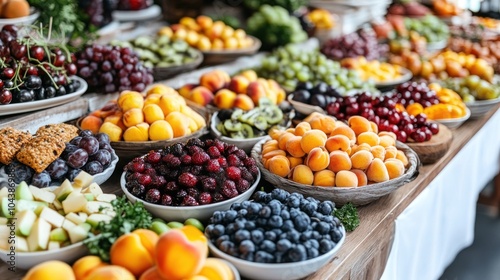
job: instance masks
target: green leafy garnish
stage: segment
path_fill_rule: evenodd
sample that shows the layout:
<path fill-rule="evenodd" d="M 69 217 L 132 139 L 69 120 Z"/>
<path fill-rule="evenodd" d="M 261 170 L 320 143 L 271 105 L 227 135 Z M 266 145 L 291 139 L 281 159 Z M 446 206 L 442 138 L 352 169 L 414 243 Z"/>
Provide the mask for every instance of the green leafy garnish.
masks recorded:
<path fill-rule="evenodd" d="M 352 203 L 348 203 L 344 205 L 339 209 L 336 209 L 333 214 L 341 221 L 347 231 L 352 231 L 358 227 L 360 222 L 357 209 L 356 208 Z"/>
<path fill-rule="evenodd" d="M 111 202 L 113 209 L 116 214 L 109 222 L 99 222 L 96 228 L 96 234 L 90 233 L 84 243 L 89 250 L 90 254 L 99 256 L 102 260 L 106 262 L 110 260 L 109 251 L 114 242 L 121 236 L 140 228 L 150 229 L 152 221 L 152 216 L 144 207 L 142 203 L 137 201 L 134 203 L 129 202 L 125 195 L 116 199 Z"/>

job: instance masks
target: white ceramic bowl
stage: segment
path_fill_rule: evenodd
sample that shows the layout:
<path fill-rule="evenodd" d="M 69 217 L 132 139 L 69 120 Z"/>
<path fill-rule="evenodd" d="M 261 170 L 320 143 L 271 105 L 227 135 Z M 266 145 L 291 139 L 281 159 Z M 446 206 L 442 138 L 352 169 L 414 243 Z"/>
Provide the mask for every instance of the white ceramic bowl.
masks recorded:
<path fill-rule="evenodd" d="M 15 18 L 1 18 L 0 21 L 0 28 L 6 25 L 29 25 L 33 23 L 40 16 L 40 12 L 36 9 L 32 7 L 30 9 L 30 13 L 28 16 Z"/>
<path fill-rule="evenodd" d="M 125 186 L 126 182 L 125 176 L 127 172 L 123 172 L 120 181 L 121 188 L 129 200 L 133 202 L 137 201 L 141 201 L 149 212 L 155 217 L 161 218 L 167 221 L 183 221 L 189 218 L 193 218 L 204 221 L 209 219 L 215 211 L 219 211 L 228 210 L 233 203 L 239 203 L 247 200 L 250 198 L 260 182 L 261 175 L 259 170 L 259 173 L 255 181 L 247 191 L 233 198 L 219 202 L 197 206 L 167 206 L 150 203 L 138 198 L 130 193 Z"/>
<path fill-rule="evenodd" d="M 309 115 L 313 113 L 314 112 L 320 112 L 318 113 L 326 114 L 325 109 L 324 111 L 321 107 L 308 104 L 300 102 L 293 100 L 293 94 L 289 94 L 287 99 L 292 105 L 296 111 L 304 115 Z"/>
<path fill-rule="evenodd" d="M 219 118 L 218 117 L 218 112 L 216 112 L 212 115 L 210 123 L 210 131 L 213 137 L 218 139 L 229 144 L 232 144 L 243 150 L 248 154 L 249 154 L 254 145 L 258 142 L 266 137 L 266 135 L 258 137 L 251 138 L 245 139 L 234 139 L 230 137 L 224 136 L 218 131 L 217 126 L 220 122 Z"/>
<path fill-rule="evenodd" d="M 333 249 L 327 253 L 312 259 L 300 262 L 273 264 L 266 264 L 247 261 L 231 256 L 221 251 L 213 244 L 209 240 L 208 245 L 212 255 L 226 260 L 232 263 L 238 270 L 243 277 L 250 279 L 282 280 L 291 280 L 303 278 L 317 271 L 331 261 L 344 242 L 346 234 L 344 227 L 342 226 L 341 228 L 343 236 Z"/>
<path fill-rule="evenodd" d="M 455 129 L 461 126 L 464 122 L 470 118 L 471 114 L 471 113 L 470 109 L 466 108 L 466 115 L 460 118 L 440 119 L 434 121 L 436 121 L 446 126 L 451 129 Z"/>
<path fill-rule="evenodd" d="M 14 266 L 19 269 L 27 270 L 34 266 L 46 261 L 53 260 L 57 260 L 65 262 L 71 264 L 78 259 L 89 253 L 86 247 L 83 242 L 79 242 L 59 249 L 46 251 L 28 252 L 15 252 L 15 263 L 11 264 L 7 262 L 10 261 L 10 256 L 6 255 L 10 252 L 4 250 L 0 250 L 0 258 L 10 266 L 10 265 Z"/>
<path fill-rule="evenodd" d="M 116 165 L 119 159 L 114 150 L 111 154 L 111 161 L 107 168 L 100 173 L 93 175 L 93 182 L 98 183 L 96 184 L 101 185 L 108 180 L 113 173 L 116 167 Z"/>
<path fill-rule="evenodd" d="M 471 117 L 471 119 L 480 117 L 487 113 L 488 111 L 498 103 L 500 103 L 500 96 L 499 98 L 488 100 L 477 100 L 473 102 L 466 103 L 466 106 L 470 109 L 471 113 L 470 119 Z"/>

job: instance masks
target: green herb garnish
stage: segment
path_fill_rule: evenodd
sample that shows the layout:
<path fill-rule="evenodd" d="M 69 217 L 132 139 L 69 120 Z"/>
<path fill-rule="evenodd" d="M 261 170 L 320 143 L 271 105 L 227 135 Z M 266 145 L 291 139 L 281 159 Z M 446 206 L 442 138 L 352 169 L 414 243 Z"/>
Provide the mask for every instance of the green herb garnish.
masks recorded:
<path fill-rule="evenodd" d="M 90 233 L 84 243 L 89 250 L 90 254 L 99 256 L 102 260 L 106 262 L 110 260 L 109 251 L 114 242 L 121 236 L 131 232 L 136 229 L 142 228 L 149 229 L 152 222 L 152 216 L 144 207 L 142 203 L 137 201 L 134 203 L 129 202 L 125 195 L 116 199 L 111 202 L 113 209 L 116 214 L 109 222 L 99 222 L 96 228 L 96 234 Z"/>
<path fill-rule="evenodd" d="M 333 214 L 341 221 L 347 231 L 352 231 L 358 227 L 360 222 L 357 209 L 352 203 L 348 203 L 344 205 L 339 209 L 336 209 Z"/>

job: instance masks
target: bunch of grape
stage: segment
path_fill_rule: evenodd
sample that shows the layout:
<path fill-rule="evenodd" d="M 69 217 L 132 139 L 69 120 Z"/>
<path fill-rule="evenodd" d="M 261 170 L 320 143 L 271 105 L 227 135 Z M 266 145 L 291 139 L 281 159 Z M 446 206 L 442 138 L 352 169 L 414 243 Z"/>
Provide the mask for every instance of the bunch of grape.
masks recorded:
<path fill-rule="evenodd" d="M 41 40 L 39 41 L 33 37 L 18 38 L 18 27 L 11 25 L 5 25 L 0 32 L 0 79 L 0 105 L 46 99 L 71 93 L 77 90 L 80 86 L 79 82 L 71 80 L 68 76 L 75 75 L 77 71 L 77 67 L 73 62 L 75 59 L 73 54 L 63 48 L 65 46 L 58 46 L 52 43 Z"/>
<path fill-rule="evenodd" d="M 426 83 L 409 82 L 405 82 L 397 87 L 395 92 L 394 99 L 395 103 L 400 103 L 405 106 L 409 105 L 416 102 L 421 104 L 425 108 L 439 103 L 439 99 L 434 91 L 430 89 Z"/>
<path fill-rule="evenodd" d="M 151 69 L 144 66 L 140 61 L 138 56 L 129 47 L 124 47 L 105 45 L 96 45 L 87 46 L 81 51 L 76 54 L 77 58 L 78 74 L 88 82 L 88 84 L 98 90 L 102 90 L 106 93 L 128 90 L 132 89 L 139 92 L 143 91 L 147 85 L 151 84 L 154 80 Z"/>
<path fill-rule="evenodd" d="M 293 91 L 299 82 L 310 82 L 314 85 L 324 82 L 337 90 L 341 94 L 345 94 L 348 90 L 358 89 L 362 91 L 367 91 L 374 90 L 374 86 L 373 82 L 363 82 L 356 71 L 345 69 L 337 62 L 329 59 L 317 50 L 305 51 L 297 45 L 290 44 L 276 50 L 272 53 L 263 59 L 261 67 L 256 70 L 259 76 L 262 77 L 275 80 L 288 90 Z"/>
<path fill-rule="evenodd" d="M 363 56 L 368 60 L 376 60 L 383 56 L 388 50 L 388 45 L 384 44 L 379 44 L 375 34 L 373 31 L 362 30 L 362 31 L 347 34 L 337 38 L 333 38 L 324 43 L 321 49 L 321 52 L 333 60 L 340 60 L 344 58 Z"/>

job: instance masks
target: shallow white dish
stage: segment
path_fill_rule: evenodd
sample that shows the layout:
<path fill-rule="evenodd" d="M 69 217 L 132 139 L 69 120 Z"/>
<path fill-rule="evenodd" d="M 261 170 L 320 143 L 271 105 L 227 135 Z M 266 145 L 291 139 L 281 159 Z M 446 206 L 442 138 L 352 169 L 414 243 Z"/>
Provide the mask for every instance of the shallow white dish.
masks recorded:
<path fill-rule="evenodd" d="M 249 279 L 284 280 L 291 280 L 303 278 L 317 271 L 332 260 L 335 256 L 336 252 L 340 249 L 347 235 L 343 226 L 341 228 L 343 236 L 333 249 L 327 253 L 312 259 L 300 262 L 273 264 L 266 264 L 247 261 L 231 256 L 221 251 L 213 244 L 209 240 L 208 244 L 211 254 L 215 256 L 226 260 L 232 263 L 238 270 L 242 276 Z"/>
<path fill-rule="evenodd" d="M 451 129 L 455 129 L 461 126 L 464 122 L 470 118 L 471 114 L 471 113 L 470 109 L 466 108 L 466 115 L 460 118 L 440 119 L 434 121 L 436 121 L 446 126 Z"/>
<path fill-rule="evenodd" d="M 247 191 L 233 198 L 219 202 L 205 205 L 195 206 L 166 206 L 150 203 L 136 197 L 129 192 L 125 186 L 126 182 L 125 176 L 127 172 L 123 172 L 120 181 L 121 188 L 127 197 L 131 202 L 140 201 L 143 203 L 145 208 L 155 217 L 161 218 L 168 221 L 183 221 L 189 218 L 193 218 L 204 221 L 209 219 L 215 211 L 219 211 L 228 210 L 233 203 L 239 203 L 248 200 L 252 195 L 254 191 L 257 187 L 260 181 L 261 175 L 260 171 L 255 181 Z"/>
<path fill-rule="evenodd" d="M 32 7 L 30 9 L 30 15 L 24 17 L 12 18 L 0 18 L 0 27 L 2 27 L 5 25 L 29 25 L 33 23 L 40 15 L 40 12 L 36 9 Z"/>
<path fill-rule="evenodd" d="M 89 252 L 83 242 L 79 242 L 56 250 L 41 251 L 33 252 L 15 252 L 15 263 L 11 265 L 16 266 L 14 268 L 28 270 L 34 266 L 46 261 L 53 260 L 57 260 L 65 262 L 71 264 L 76 260 L 82 257 Z M 10 266 L 11 264 L 7 263 L 11 257 L 7 255 L 9 252 L 4 250 L 0 250 L 0 259 L 5 262 Z"/>
<path fill-rule="evenodd" d="M 405 68 L 401 68 L 401 76 L 398 78 L 394 80 L 381 82 L 376 82 L 375 85 L 378 88 L 389 87 L 393 87 L 408 81 L 413 77 L 413 75 L 411 71 Z"/>
<path fill-rule="evenodd" d="M 466 103 L 467 108 L 469 108 L 471 112 L 471 114 L 470 118 L 477 118 L 482 116 L 487 113 L 490 109 L 500 102 L 500 97 L 498 97 L 498 98 L 490 100 L 477 100 L 473 102 Z"/>
<path fill-rule="evenodd" d="M 96 184 L 101 185 L 109 179 L 113 173 L 116 167 L 116 165 L 119 160 L 119 158 L 114 151 L 111 154 L 111 161 L 107 168 L 100 173 L 93 175 L 93 182 L 98 183 Z"/>
<path fill-rule="evenodd" d="M 296 101 L 292 99 L 294 95 L 293 94 L 289 94 L 287 98 L 287 99 L 292 105 L 296 111 L 304 115 L 309 115 L 314 112 L 318 112 L 324 114 L 326 114 L 325 110 L 318 106 L 311 105 L 304 103 Z"/>
<path fill-rule="evenodd" d="M 132 11 L 116 10 L 112 12 L 112 17 L 114 20 L 121 21 L 143 21 L 153 19 L 161 15 L 161 10 L 160 6 L 156 5 L 154 5 L 142 10 Z"/>
<path fill-rule="evenodd" d="M 81 95 L 85 93 L 88 87 L 87 83 L 81 78 L 77 76 L 72 76 L 71 79 L 77 80 L 80 82 L 80 86 L 75 92 L 68 94 L 47 99 L 27 102 L 23 103 L 16 103 L 4 105 L 0 105 L 0 116 L 4 115 L 8 115 L 34 111 L 47 108 L 53 107 L 67 103 L 78 99 Z"/>

